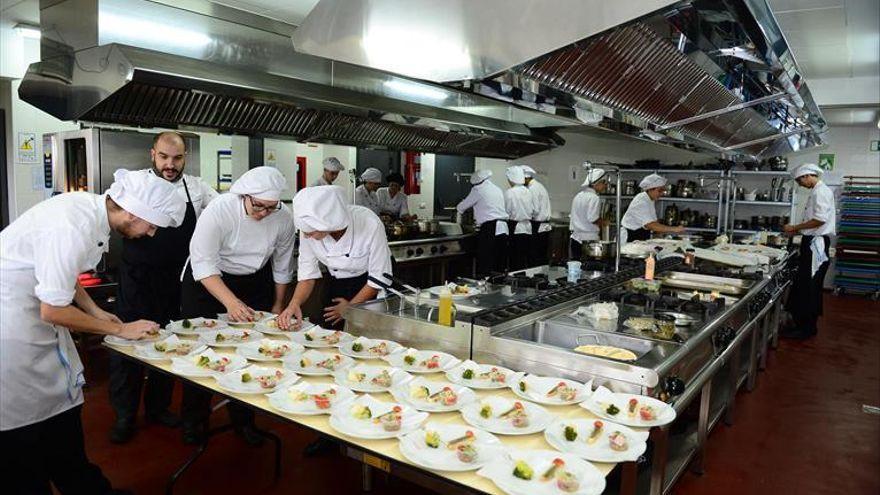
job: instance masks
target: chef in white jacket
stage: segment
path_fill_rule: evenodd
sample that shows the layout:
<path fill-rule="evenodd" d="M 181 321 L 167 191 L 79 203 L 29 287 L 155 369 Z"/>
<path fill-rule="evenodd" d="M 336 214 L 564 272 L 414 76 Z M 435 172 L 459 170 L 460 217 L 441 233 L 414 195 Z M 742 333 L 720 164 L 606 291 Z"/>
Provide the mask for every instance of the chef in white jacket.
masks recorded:
<path fill-rule="evenodd" d="M 151 174 L 140 174 L 118 169 L 107 195 L 79 192 L 62 194 L 43 201 L 27 211 L 0 233 L 0 439 L 3 451 L 4 493 L 52 493 L 50 482 L 61 493 L 107 494 L 114 492 L 98 466 L 90 463 L 85 453 L 81 414 L 84 380 L 83 367 L 69 331 L 114 335 L 129 339 L 139 339 L 160 328 L 156 322 L 140 320 L 124 324 L 114 315 L 101 310 L 77 281 L 79 273 L 94 269 L 108 249 L 111 229 L 127 239 L 153 235 L 159 227 L 175 227 L 183 220 L 185 205 L 172 184 Z"/>
<path fill-rule="evenodd" d="M 659 222 L 657 215 L 655 202 L 662 196 L 667 180 L 658 174 L 650 174 L 642 179 L 639 185 L 642 191 L 633 198 L 621 220 L 620 237 L 622 244 L 633 241 L 650 239 L 652 233 L 684 233 L 684 227 L 678 226 L 667 226 Z"/>
<path fill-rule="evenodd" d="M 381 215 L 389 215 L 395 219 L 408 220 L 414 217 L 409 214 L 408 203 L 408 196 L 401 191 L 405 180 L 401 174 L 395 172 L 386 176 L 387 187 L 378 188 L 377 197 L 379 202 Z"/>
<path fill-rule="evenodd" d="M 535 179 L 536 171 L 528 165 L 522 165 L 527 187 L 532 194 L 534 205 L 534 211 L 531 223 L 533 232 L 529 256 L 529 266 L 536 266 L 548 264 L 549 258 L 549 238 L 552 227 L 549 221 L 551 216 L 551 204 L 548 191 L 544 185 Z"/>
<path fill-rule="evenodd" d="M 504 201 L 504 194 L 498 186 L 491 182 L 492 170 L 477 170 L 471 175 L 470 180 L 472 187 L 469 193 L 456 207 L 459 217 L 468 209 L 473 208 L 475 221 L 479 228 L 477 241 L 476 274 L 481 277 L 489 275 L 492 271 L 503 272 L 506 268 L 506 254 L 509 229 L 507 223 L 508 216 Z"/>
<path fill-rule="evenodd" d="M 344 168 L 341 162 L 335 157 L 327 157 L 322 162 L 323 170 L 322 175 L 311 184 L 311 186 L 315 186 L 332 185 L 335 180 L 337 179 L 339 174 Z"/>
<path fill-rule="evenodd" d="M 199 217 L 190 244 L 190 259 L 183 278 L 181 314 L 183 318 L 215 317 L 224 311 L 230 321 L 248 322 L 254 320 L 256 311 L 278 313 L 282 310 L 286 293 L 293 276 L 293 254 L 295 238 L 295 227 L 291 211 L 279 200 L 287 182 L 281 172 L 273 167 L 263 166 L 249 170 L 233 183 L 229 192 L 211 201 Z M 184 442 L 190 444 L 199 442 L 203 437 L 210 408 L 210 393 L 188 385 L 185 389 L 183 402 Z M 262 439 L 253 426 L 253 412 L 241 406 L 230 404 L 229 411 L 237 432 L 250 444 L 260 444 Z"/>
<path fill-rule="evenodd" d="M 506 175 L 510 187 L 504 192 L 505 204 L 509 219 L 509 227 L 512 231 L 509 253 L 509 268 L 511 271 L 527 268 L 529 261 L 529 252 L 533 232 L 531 220 L 534 216 L 534 208 L 535 204 L 531 193 L 525 185 L 525 175 L 522 166 L 515 165 L 507 168 Z"/>
<path fill-rule="evenodd" d="M 353 204 L 367 208 L 377 215 L 381 213 L 381 207 L 377 192 L 381 184 L 382 177 L 381 173 L 378 169 L 370 167 L 363 172 L 360 177 L 362 184 L 355 189 L 355 200 Z"/>
<path fill-rule="evenodd" d="M 326 328 L 341 328 L 344 322 L 344 315 L 348 306 L 373 299 L 380 293 L 381 286 L 367 279 L 371 277 L 389 283 L 388 275 L 392 274 L 391 255 L 383 224 L 377 216 L 362 206 L 346 204 L 343 189 L 335 186 L 325 186 L 305 189 L 297 193 L 293 201 L 295 222 L 300 236 L 297 277 L 298 281 L 292 299 L 278 318 L 279 327 L 287 328 L 291 325 L 298 328 L 302 323 L 302 306 L 312 294 L 316 280 L 322 278 L 320 266 L 326 266 L 328 273 L 327 286 L 324 291 L 323 314 L 311 318 L 311 322 Z"/>
<path fill-rule="evenodd" d="M 600 168 L 593 168 L 588 171 L 587 176 L 581 186 L 582 190 L 573 198 L 570 217 L 570 260 L 581 260 L 583 255 L 582 243 L 596 241 L 600 240 L 600 228 L 603 222 L 601 215 L 602 204 L 599 194 L 603 194 L 607 187 L 606 172 Z"/>
<path fill-rule="evenodd" d="M 817 335 L 817 319 L 823 312 L 823 282 L 829 266 L 829 250 L 832 238 L 836 233 L 836 209 L 833 191 L 819 178 L 824 171 L 814 164 L 806 164 L 796 169 L 791 175 L 801 187 L 809 189 L 810 193 L 806 203 L 802 223 L 783 226 L 784 233 L 791 236 L 801 233 L 802 237 L 799 249 L 799 268 L 790 293 L 787 308 L 792 315 L 795 326 L 781 334 L 789 338 L 804 339 Z"/>

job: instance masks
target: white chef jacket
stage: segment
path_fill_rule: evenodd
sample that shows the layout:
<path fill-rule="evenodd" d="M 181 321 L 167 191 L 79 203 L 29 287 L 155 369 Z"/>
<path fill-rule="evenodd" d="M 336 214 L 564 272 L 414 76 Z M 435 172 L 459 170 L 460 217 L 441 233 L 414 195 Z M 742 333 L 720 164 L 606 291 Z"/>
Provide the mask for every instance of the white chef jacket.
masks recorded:
<path fill-rule="evenodd" d="M 580 243 L 587 241 L 599 240 L 599 227 L 594 223 L 599 219 L 601 212 L 601 200 L 599 196 L 593 188 L 588 187 L 581 191 L 573 198 L 570 217 L 570 227 L 571 233 L 570 238 Z"/>
<path fill-rule="evenodd" d="M 246 215 L 242 196 L 226 192 L 210 203 L 198 219 L 190 244 L 190 262 L 193 273 L 193 278 L 197 281 L 222 272 L 235 275 L 253 274 L 264 266 L 271 257 L 274 283 L 283 284 L 291 282 L 294 241 L 296 231 L 292 213 L 287 205 L 258 221 Z"/>
<path fill-rule="evenodd" d="M 312 182 L 311 187 L 320 186 L 332 185 L 332 184 L 325 180 L 323 174 L 318 178 L 318 179 Z"/>
<path fill-rule="evenodd" d="M 460 215 L 470 208 L 474 208 L 474 218 L 477 225 L 481 225 L 487 222 L 497 220 L 503 220 L 496 223 L 496 228 L 495 235 L 507 235 L 509 231 L 506 221 L 509 217 L 505 205 L 504 194 L 501 189 L 489 180 L 486 180 L 481 183 L 473 186 L 467 196 L 455 207 Z"/>
<path fill-rule="evenodd" d="M 505 205 L 510 221 L 516 222 L 514 234 L 532 234 L 531 219 L 534 213 L 534 203 L 531 192 L 523 185 L 516 185 L 511 187 L 504 192 Z"/>
<path fill-rule="evenodd" d="M 300 232 L 300 240 L 297 277 L 299 281 L 322 278 L 319 263 L 325 265 L 332 277 L 340 279 L 351 278 L 366 274 L 380 280 L 386 280 L 385 273 L 392 274 L 391 254 L 383 224 L 379 218 L 367 208 L 355 205 L 347 205 L 351 220 L 342 237 L 337 241 L 330 234 L 320 240 L 308 238 Z M 369 286 L 378 289 L 383 289 L 379 286 L 368 281 Z"/>
<path fill-rule="evenodd" d="M 364 185 L 362 184 L 355 189 L 355 200 L 354 204 L 356 205 L 365 207 L 372 211 L 378 215 L 380 212 L 380 204 L 376 193 L 368 191 Z"/>
<path fill-rule="evenodd" d="M 210 201 L 219 196 L 219 193 L 209 186 L 199 177 L 183 174 L 183 178 L 172 183 L 175 187 L 179 197 L 185 202 L 187 201 L 187 189 L 196 215 L 198 217 Z M 154 174 L 154 170 L 150 167 L 149 171 Z M 184 180 L 186 183 L 186 190 L 184 187 Z"/>
<path fill-rule="evenodd" d="M 395 217 L 400 217 L 405 215 L 409 215 L 408 204 L 408 199 L 407 195 L 400 191 L 392 198 L 387 187 L 378 188 L 376 195 L 379 203 L 380 211 L 383 213 L 389 213 Z"/>
<path fill-rule="evenodd" d="M 548 191 L 543 185 L 533 178 L 527 187 L 532 195 L 534 204 L 533 207 L 534 211 L 532 221 L 541 222 L 538 229 L 538 233 L 548 232 L 552 230 L 552 226 L 549 222 L 551 215 L 551 204 Z"/>
<path fill-rule="evenodd" d="M 836 235 L 836 212 L 833 192 L 824 182 L 818 181 L 816 185 L 810 190 L 810 194 L 807 200 L 804 214 L 803 221 L 808 221 L 814 219 L 825 222 L 824 224 L 816 228 L 801 230 L 802 234 L 814 236 Z"/>
<path fill-rule="evenodd" d="M 82 386 L 84 382 L 83 367 L 68 329 L 43 322 L 40 317 L 40 302 L 56 306 L 67 306 L 73 302 L 77 278 L 80 273 L 94 269 L 109 246 L 110 227 L 105 202 L 107 197 L 82 191 L 55 196 L 32 207 L 0 233 L 0 430 L 14 429 L 45 420 L 83 403 Z"/>
<path fill-rule="evenodd" d="M 636 230 L 642 228 L 649 223 L 654 222 L 658 220 L 654 202 L 646 192 L 641 192 L 632 199 L 629 206 L 621 220 L 621 225 L 625 228 L 632 230 Z"/>

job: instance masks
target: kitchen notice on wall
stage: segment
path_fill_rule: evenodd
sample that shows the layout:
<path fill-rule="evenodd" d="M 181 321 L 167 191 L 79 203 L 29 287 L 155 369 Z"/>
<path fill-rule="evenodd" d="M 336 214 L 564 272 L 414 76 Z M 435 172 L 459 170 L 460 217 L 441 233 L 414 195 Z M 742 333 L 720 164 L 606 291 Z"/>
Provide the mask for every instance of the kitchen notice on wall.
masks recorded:
<path fill-rule="evenodd" d="M 19 132 L 17 136 L 16 151 L 17 149 L 16 160 L 19 163 L 28 164 L 39 163 L 36 147 L 36 134 L 29 132 Z"/>
<path fill-rule="evenodd" d="M 266 149 L 265 165 L 272 167 L 277 167 L 277 152 L 273 149 Z"/>
<path fill-rule="evenodd" d="M 819 154 L 818 165 L 820 168 L 826 171 L 830 171 L 834 169 L 835 154 Z"/>
<path fill-rule="evenodd" d="M 876 140 L 872 140 L 870 143 L 870 151 L 875 152 L 876 152 L 880 151 L 880 141 Z"/>

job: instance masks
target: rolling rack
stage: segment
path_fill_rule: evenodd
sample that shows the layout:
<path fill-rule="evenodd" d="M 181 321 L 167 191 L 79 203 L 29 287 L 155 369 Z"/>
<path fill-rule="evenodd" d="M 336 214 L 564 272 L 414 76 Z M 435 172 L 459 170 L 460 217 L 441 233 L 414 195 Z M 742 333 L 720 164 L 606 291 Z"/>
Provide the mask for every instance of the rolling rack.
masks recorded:
<path fill-rule="evenodd" d="M 876 301 L 880 295 L 880 177 L 862 176 L 845 176 L 843 190 L 841 196 L 841 209 L 836 250 L 834 293 L 838 294 L 850 292 L 868 295 Z"/>

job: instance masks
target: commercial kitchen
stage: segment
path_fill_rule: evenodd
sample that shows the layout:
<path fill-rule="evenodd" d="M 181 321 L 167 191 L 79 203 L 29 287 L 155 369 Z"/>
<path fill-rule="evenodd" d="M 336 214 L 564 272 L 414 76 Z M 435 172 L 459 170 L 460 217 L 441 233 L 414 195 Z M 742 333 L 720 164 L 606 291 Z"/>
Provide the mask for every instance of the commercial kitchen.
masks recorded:
<path fill-rule="evenodd" d="M 324 0 L 25 0 L 2 5 L 0 99 L 4 135 L 0 289 L 0 426 L 4 494 L 224 493 L 663 494 L 718 493 L 878 493 L 880 482 L 880 106 L 880 5 L 874 0 L 742 0 L 536 1 Z"/>

